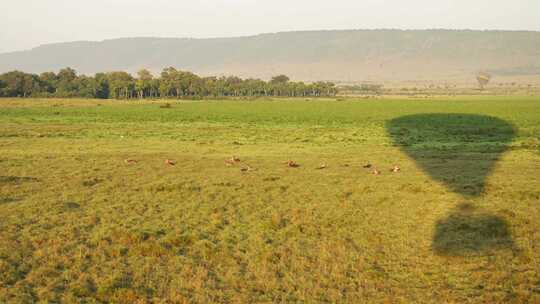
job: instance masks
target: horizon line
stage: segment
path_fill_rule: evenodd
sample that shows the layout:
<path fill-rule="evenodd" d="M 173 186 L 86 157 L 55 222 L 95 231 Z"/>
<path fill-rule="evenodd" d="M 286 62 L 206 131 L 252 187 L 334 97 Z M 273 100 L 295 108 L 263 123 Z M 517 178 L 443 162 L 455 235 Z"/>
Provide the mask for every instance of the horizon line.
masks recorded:
<path fill-rule="evenodd" d="M 30 51 L 41 47 L 66 44 L 75 43 L 99 43 L 118 40 L 129 39 L 167 39 L 190 40 L 203 40 L 226 39 L 251 38 L 260 36 L 271 35 L 297 33 L 330 32 L 363 31 L 398 31 L 402 32 L 411 31 L 421 32 L 432 31 L 447 31 L 451 32 L 455 31 L 470 32 L 501 32 L 516 33 L 520 32 L 533 33 L 540 33 L 540 30 L 523 30 L 487 29 L 481 29 L 461 28 L 457 29 L 445 28 L 411 28 L 407 29 L 391 28 L 343 28 L 341 29 L 328 29 L 306 30 L 292 30 L 272 32 L 263 32 L 256 34 L 251 34 L 227 36 L 212 36 L 208 37 L 180 36 L 128 36 L 100 39 L 87 39 L 53 42 L 43 43 L 34 47 L 4 52 L 0 51 L 0 55 L 13 53 Z"/>

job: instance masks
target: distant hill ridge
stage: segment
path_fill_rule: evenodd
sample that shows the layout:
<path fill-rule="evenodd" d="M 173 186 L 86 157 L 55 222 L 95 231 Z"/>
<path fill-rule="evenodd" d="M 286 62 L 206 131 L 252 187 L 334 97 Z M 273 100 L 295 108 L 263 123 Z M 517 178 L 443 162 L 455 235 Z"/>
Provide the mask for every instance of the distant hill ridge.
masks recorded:
<path fill-rule="evenodd" d="M 283 73 L 295 80 L 313 81 L 318 80 L 351 81 L 374 80 L 447 80 L 471 78 L 478 70 L 503 75 L 540 75 L 540 32 L 526 31 L 423 30 L 339 30 L 335 31 L 317 31 L 285 32 L 243 37 L 195 39 L 191 38 L 124 38 L 100 41 L 84 41 L 50 44 L 23 51 L 0 54 L 0 72 L 19 70 L 36 73 L 56 70 L 69 66 L 84 74 L 118 70 L 134 72 L 144 67 L 158 73 L 165 67 L 171 66 L 203 75 L 234 75 L 267 79 L 274 75 Z"/>

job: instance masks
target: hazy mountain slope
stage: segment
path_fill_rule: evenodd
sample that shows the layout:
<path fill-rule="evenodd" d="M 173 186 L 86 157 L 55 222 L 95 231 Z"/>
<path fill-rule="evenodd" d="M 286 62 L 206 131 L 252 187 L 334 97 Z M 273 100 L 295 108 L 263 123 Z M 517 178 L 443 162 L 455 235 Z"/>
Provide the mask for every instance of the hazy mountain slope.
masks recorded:
<path fill-rule="evenodd" d="M 0 72 L 17 69 L 29 72 L 42 72 L 70 66 L 82 73 L 94 73 L 100 71 L 125 70 L 133 72 L 141 68 L 148 68 L 158 73 L 163 67 L 172 66 L 204 74 L 234 74 L 242 76 L 267 78 L 278 73 L 285 73 L 298 80 L 402 80 L 425 79 L 461 79 L 470 77 L 479 70 L 488 70 L 506 75 L 522 75 L 540 74 L 540 32 L 478 31 L 430 30 L 425 31 L 377 30 L 291 32 L 232 38 L 198 39 L 164 38 L 127 38 L 94 42 L 76 42 L 45 45 L 26 51 L 0 54 Z"/>

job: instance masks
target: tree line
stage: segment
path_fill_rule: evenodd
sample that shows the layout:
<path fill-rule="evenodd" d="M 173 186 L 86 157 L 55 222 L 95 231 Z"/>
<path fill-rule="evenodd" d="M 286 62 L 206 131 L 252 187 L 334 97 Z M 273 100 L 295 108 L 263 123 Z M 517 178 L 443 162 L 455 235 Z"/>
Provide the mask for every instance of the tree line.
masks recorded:
<path fill-rule="evenodd" d="M 57 73 L 47 72 L 38 75 L 17 71 L 8 72 L 0 75 L 0 97 L 59 97 L 66 98 L 77 97 L 81 98 L 120 99 L 220 97 L 246 97 L 269 96 L 304 97 L 331 96 L 337 95 L 337 89 L 334 83 L 328 82 L 317 82 L 313 83 L 293 82 L 285 75 L 278 75 L 267 81 L 259 79 L 243 79 L 235 76 L 221 77 L 201 77 L 191 72 L 179 70 L 170 67 L 163 69 L 159 77 L 155 77 L 151 72 L 145 69 L 139 71 L 135 77 L 128 73 L 122 71 L 105 73 L 98 73 L 93 76 L 79 75 L 73 68 L 64 68 Z"/>

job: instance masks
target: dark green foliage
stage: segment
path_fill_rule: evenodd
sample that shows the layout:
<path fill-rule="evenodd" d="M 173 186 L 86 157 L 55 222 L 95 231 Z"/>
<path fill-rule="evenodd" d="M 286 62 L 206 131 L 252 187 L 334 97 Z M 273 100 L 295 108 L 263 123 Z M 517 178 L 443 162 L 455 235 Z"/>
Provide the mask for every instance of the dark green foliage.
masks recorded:
<path fill-rule="evenodd" d="M 18 71 L 13 71 L 0 75 L 0 80 L 3 84 L 0 87 L 2 90 L 2 96 L 9 97 L 26 97 L 30 96 L 35 93 L 41 91 L 40 82 L 38 76 L 33 74 L 28 74 Z"/>
<path fill-rule="evenodd" d="M 4 88 L 6 87 L 6 83 L 4 82 L 0 79 L 0 96 L 1 98 L 4 94 Z"/>
<path fill-rule="evenodd" d="M 106 74 L 102 73 L 97 73 L 94 78 L 95 80 L 95 89 L 94 94 L 96 98 L 105 99 L 109 98 L 110 91 L 109 86 L 109 82 Z"/>
<path fill-rule="evenodd" d="M 75 97 L 104 99 L 111 98 L 117 99 L 150 98 L 186 98 L 195 99 L 205 97 L 249 97 L 272 96 L 280 97 L 333 96 L 337 94 L 337 89 L 334 83 L 328 82 L 316 82 L 308 85 L 302 82 L 291 82 L 287 76 L 283 75 L 274 76 L 269 82 L 258 79 L 242 79 L 236 76 L 222 77 L 201 77 L 191 72 L 178 70 L 172 67 L 164 69 L 159 78 L 155 78 L 150 71 L 144 69 L 138 72 L 137 79 L 127 72 L 119 71 L 104 73 L 98 73 L 94 76 L 78 75 L 75 70 L 68 68 L 60 70 L 58 74 L 51 72 L 45 72 L 38 76 L 18 71 L 13 71 L 0 75 L 0 97 L 56 97 L 71 98 Z"/>
<path fill-rule="evenodd" d="M 42 90 L 46 93 L 52 94 L 57 92 L 56 91 L 58 83 L 58 79 L 57 75 L 53 72 L 45 72 L 41 74 L 40 74 L 39 78 L 41 82 L 42 86 Z"/>
<path fill-rule="evenodd" d="M 290 80 L 288 76 L 284 75 L 280 75 L 272 77 L 271 83 L 276 84 L 280 83 L 282 84 L 286 83 Z"/>
<path fill-rule="evenodd" d="M 126 99 L 131 98 L 135 88 L 134 78 L 129 74 L 125 72 L 110 72 L 107 76 L 109 83 L 110 97 L 118 99 L 120 98 L 124 98 Z"/>

